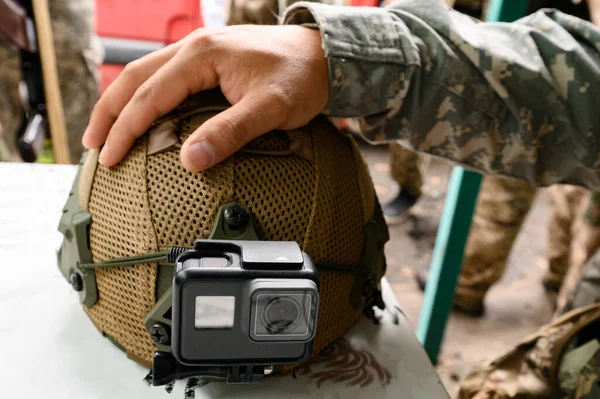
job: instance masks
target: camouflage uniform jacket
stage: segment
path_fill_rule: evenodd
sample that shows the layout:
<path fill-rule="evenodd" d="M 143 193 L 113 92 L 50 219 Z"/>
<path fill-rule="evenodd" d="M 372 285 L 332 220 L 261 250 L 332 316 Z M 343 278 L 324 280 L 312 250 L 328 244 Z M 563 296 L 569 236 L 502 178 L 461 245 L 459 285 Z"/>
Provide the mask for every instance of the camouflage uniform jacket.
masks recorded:
<path fill-rule="evenodd" d="M 548 185 L 559 182 L 581 185 L 600 190 L 600 114 L 595 105 L 600 95 L 600 30 L 590 23 L 553 10 L 542 10 L 514 23 L 483 23 L 448 8 L 442 0 L 402 0 L 387 8 L 340 7 L 304 2 L 295 4 L 286 10 L 281 23 L 306 25 L 320 28 L 324 50 L 329 63 L 330 97 L 326 112 L 330 116 L 360 117 L 362 133 L 369 141 L 377 143 L 399 140 L 413 149 L 449 159 L 466 166 L 490 173 L 522 178 L 536 185 Z"/>

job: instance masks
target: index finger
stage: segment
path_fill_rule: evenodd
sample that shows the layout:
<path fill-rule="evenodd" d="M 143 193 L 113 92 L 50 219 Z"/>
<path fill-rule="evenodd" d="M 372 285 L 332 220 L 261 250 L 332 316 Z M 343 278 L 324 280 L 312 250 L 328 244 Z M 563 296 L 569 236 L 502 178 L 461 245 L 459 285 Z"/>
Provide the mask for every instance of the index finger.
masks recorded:
<path fill-rule="evenodd" d="M 88 126 L 81 141 L 86 148 L 98 148 L 103 145 L 109 132 L 122 110 L 130 100 L 138 88 L 157 70 L 174 56 L 182 44 L 180 42 L 168 46 L 160 50 L 156 51 L 128 64 L 123 71 L 112 83 L 106 90 L 95 105 L 91 115 Z"/>
<path fill-rule="evenodd" d="M 189 95 L 198 91 L 215 87 L 219 83 L 216 73 L 202 55 L 196 50 L 194 46 L 182 48 L 179 52 L 160 68 L 137 89 L 129 101 L 122 110 L 107 136 L 105 145 L 100 155 L 99 161 L 104 165 L 111 166 L 119 162 L 123 159 L 138 137 L 142 135 L 156 118 L 176 107 Z"/>

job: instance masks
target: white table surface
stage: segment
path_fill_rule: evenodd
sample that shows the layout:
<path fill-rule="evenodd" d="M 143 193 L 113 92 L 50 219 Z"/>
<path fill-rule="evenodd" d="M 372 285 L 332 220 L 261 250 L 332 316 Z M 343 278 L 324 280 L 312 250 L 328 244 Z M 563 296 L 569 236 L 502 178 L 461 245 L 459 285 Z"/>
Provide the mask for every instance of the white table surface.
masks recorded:
<path fill-rule="evenodd" d="M 62 399 L 125 398 L 183 398 L 184 382 L 178 382 L 170 396 L 161 388 L 150 387 L 142 381 L 148 371 L 131 361 L 111 343 L 100 335 L 81 309 L 78 299 L 57 268 L 55 254 L 61 240 L 57 225 L 76 171 L 73 166 L 58 166 L 0 163 L 0 351 L 0 398 L 58 398 Z M 379 364 L 389 372 L 389 382 L 368 365 L 350 375 L 372 377 L 372 382 L 363 388 L 348 385 L 348 381 L 336 382 L 328 380 L 319 384 L 316 373 L 325 369 L 322 364 L 312 368 L 312 374 L 270 378 L 264 384 L 231 386 L 214 383 L 196 391 L 196 398 L 354 398 L 435 399 L 448 397 L 435 371 L 402 313 L 385 312 L 380 327 L 365 318 L 347 334 L 346 338 L 355 352 L 372 353 Z M 389 309 L 398 308 L 386 281 L 384 296 Z M 342 375 L 342 371 L 334 368 L 336 375 Z"/>

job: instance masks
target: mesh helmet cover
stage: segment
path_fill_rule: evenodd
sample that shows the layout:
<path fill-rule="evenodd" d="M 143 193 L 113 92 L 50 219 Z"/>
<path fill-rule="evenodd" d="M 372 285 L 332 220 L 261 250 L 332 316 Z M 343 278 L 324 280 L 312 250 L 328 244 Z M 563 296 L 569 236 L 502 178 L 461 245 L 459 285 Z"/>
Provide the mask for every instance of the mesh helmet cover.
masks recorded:
<path fill-rule="evenodd" d="M 97 164 L 97 157 L 89 157 L 82 170 L 95 169 L 95 173 L 82 173 L 88 181 L 79 185 L 79 204 L 91 214 L 89 244 L 94 262 L 155 252 L 170 246 L 192 246 L 195 239 L 207 237 L 221 205 L 235 201 L 250 209 L 258 238 L 262 240 L 296 241 L 316 264 L 338 264 L 351 268 L 372 267 L 364 261 L 365 225 L 373 218 L 378 205 L 368 170 L 352 138 L 338 131 L 324 118 L 319 117 L 294 133 L 274 131 L 251 142 L 240 152 L 206 172 L 190 173 L 181 166 L 177 146 L 170 150 L 148 153 L 149 134 L 139 139 L 124 161 L 111 168 Z M 126 351 L 129 357 L 145 365 L 150 365 L 155 346 L 143 324 L 144 318 L 157 300 L 157 282 L 163 266 L 145 264 L 115 268 L 96 269 L 98 300 L 93 306 L 84 308 L 96 327 Z M 350 296 L 357 277 L 350 273 L 331 272 L 320 270 L 320 311 L 313 352 L 315 354 L 341 336 L 360 318 L 362 308 L 351 306 Z M 167 121 L 174 126 L 174 133 L 182 143 L 198 126 L 228 106 L 218 90 L 191 96 L 174 111 L 160 118 L 154 125 Z M 291 151 L 290 137 L 302 137 L 303 151 Z"/>

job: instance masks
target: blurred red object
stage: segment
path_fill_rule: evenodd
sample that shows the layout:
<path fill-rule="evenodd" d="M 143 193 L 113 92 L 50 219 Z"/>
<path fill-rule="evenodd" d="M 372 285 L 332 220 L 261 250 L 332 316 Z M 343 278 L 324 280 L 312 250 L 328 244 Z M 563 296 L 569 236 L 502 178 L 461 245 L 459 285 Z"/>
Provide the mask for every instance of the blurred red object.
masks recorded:
<path fill-rule="evenodd" d="M 182 38 L 194 30 L 202 26 L 201 4 L 199 0 L 96 0 L 96 33 L 102 39 L 119 39 L 111 43 L 121 41 L 136 44 L 131 41 L 148 42 L 154 46 L 167 45 Z M 111 64 L 104 64 L 101 69 L 101 87 L 102 91 L 115 79 L 123 68 L 123 65 Z"/>
<path fill-rule="evenodd" d="M 123 65 L 109 64 L 103 64 L 100 69 L 100 92 L 103 93 L 106 88 L 116 79 L 124 67 Z"/>
<path fill-rule="evenodd" d="M 351 6 L 361 6 L 374 7 L 378 7 L 380 3 L 378 0 L 351 0 L 350 3 Z"/>

